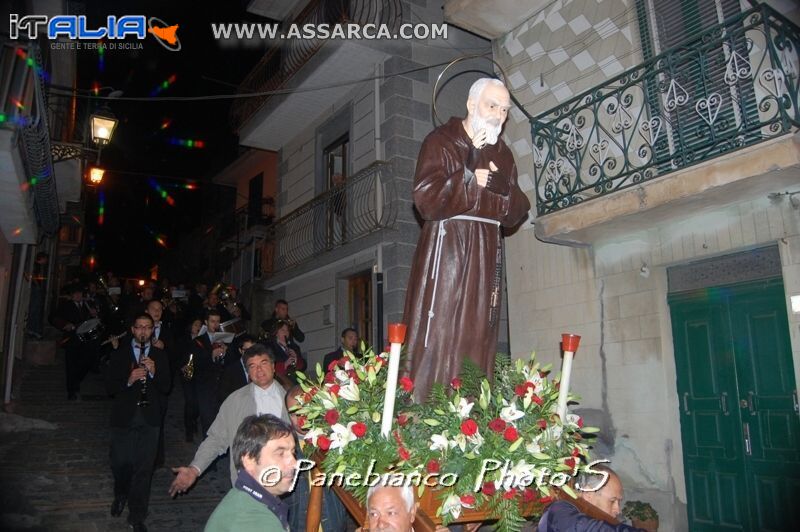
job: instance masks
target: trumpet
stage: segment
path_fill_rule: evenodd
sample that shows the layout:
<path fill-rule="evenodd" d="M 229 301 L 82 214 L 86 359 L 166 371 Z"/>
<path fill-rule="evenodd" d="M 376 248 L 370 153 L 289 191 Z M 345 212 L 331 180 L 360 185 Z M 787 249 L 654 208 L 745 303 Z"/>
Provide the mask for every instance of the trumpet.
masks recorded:
<path fill-rule="evenodd" d="M 190 353 L 189 359 L 186 365 L 181 369 L 183 376 L 186 381 L 192 381 L 194 373 L 194 368 L 193 353 Z"/>

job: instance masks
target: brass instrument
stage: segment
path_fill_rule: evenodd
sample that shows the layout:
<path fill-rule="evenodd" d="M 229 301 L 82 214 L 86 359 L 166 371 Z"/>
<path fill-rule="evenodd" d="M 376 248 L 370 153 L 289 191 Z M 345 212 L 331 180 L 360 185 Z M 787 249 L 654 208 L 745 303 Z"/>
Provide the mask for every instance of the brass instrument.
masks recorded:
<path fill-rule="evenodd" d="M 181 369 L 185 381 L 192 381 L 194 374 L 194 366 L 193 353 L 190 353 L 189 359 L 186 365 Z"/>

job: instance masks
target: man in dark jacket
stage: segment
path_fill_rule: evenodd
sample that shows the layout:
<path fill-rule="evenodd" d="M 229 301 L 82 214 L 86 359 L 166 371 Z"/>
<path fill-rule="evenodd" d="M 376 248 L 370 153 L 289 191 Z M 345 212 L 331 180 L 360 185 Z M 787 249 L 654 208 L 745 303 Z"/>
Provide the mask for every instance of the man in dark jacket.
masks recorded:
<path fill-rule="evenodd" d="M 576 483 L 577 492 L 580 498 L 590 503 L 609 516 L 609 521 L 615 521 L 621 512 L 621 505 L 624 493 L 621 481 L 614 471 L 607 467 L 595 465 L 591 470 L 597 473 L 583 472 L 578 476 Z M 643 530 L 622 524 L 611 524 L 607 521 L 591 517 L 582 512 L 567 500 L 559 500 L 550 505 L 543 515 L 538 525 L 538 532 L 644 532 Z"/>
<path fill-rule="evenodd" d="M 114 398 L 111 414 L 111 463 L 114 480 L 114 500 L 111 507 L 111 516 L 120 516 L 127 500 L 129 506 L 128 521 L 136 532 L 147 531 L 144 522 L 148 508 L 152 474 L 157 451 L 163 408 L 163 397 L 168 393 L 170 385 L 170 374 L 167 355 L 151 343 L 154 326 L 152 318 L 146 314 L 139 314 L 133 321 L 131 328 L 133 339 L 120 345 L 111 356 L 106 381 L 108 391 Z"/>

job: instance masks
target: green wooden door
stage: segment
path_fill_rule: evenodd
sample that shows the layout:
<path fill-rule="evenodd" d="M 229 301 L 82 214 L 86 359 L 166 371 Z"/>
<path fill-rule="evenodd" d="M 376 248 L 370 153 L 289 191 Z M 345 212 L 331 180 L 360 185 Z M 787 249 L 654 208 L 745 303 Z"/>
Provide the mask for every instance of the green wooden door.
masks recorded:
<path fill-rule="evenodd" d="M 797 409 L 796 388 L 782 280 L 778 279 L 705 289 L 670 296 L 675 352 L 690 531 L 738 530 L 747 531 L 800 531 L 800 420 Z"/>

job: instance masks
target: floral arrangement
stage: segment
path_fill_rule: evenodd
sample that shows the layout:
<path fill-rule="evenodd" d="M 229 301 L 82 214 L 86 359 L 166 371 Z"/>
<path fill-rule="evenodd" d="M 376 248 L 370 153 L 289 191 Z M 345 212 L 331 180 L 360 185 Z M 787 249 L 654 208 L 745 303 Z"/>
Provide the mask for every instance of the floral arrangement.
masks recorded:
<path fill-rule="evenodd" d="M 587 436 L 598 429 L 584 426 L 580 417 L 569 414 L 564 424 L 556 413 L 559 380 L 548 380 L 549 367 L 540 367 L 533 355 L 527 363 L 498 355 L 493 384 L 472 363 L 465 364 L 461 377 L 453 380 L 448 387 L 436 383 L 425 404 L 413 404 L 413 382 L 406 377 L 399 378 L 394 427 L 390 438 L 381 437 L 380 426 L 386 383 L 388 353 L 376 354 L 370 350 L 360 359 L 348 353 L 324 372 L 318 364 L 316 381 L 298 373 L 304 393 L 296 412 L 307 430 L 305 439 L 324 454 L 323 469 L 327 472 L 365 476 L 367 467 L 377 474 L 388 472 L 404 475 L 408 478 L 435 478 L 441 482 L 431 484 L 426 480 L 419 484 L 419 493 L 434 486 L 439 505 L 437 512 L 445 525 L 461 517 L 464 511 L 479 509 L 498 521 L 497 530 L 513 532 L 522 528 L 525 513 L 550 501 L 554 494 L 551 487 L 558 486 L 570 495 L 576 496 L 567 483 L 588 458 Z M 361 500 L 365 499 L 367 487 L 361 483 L 346 488 Z"/>

